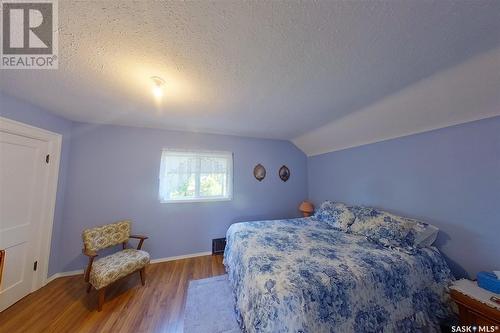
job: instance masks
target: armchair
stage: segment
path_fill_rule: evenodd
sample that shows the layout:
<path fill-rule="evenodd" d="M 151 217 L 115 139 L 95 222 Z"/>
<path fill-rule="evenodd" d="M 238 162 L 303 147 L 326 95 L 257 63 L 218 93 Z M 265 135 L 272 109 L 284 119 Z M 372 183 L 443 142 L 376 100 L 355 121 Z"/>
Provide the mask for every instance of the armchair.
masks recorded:
<path fill-rule="evenodd" d="M 84 280 L 88 283 L 87 292 L 90 292 L 93 286 L 98 292 L 98 311 L 101 311 L 104 303 L 106 287 L 111 284 L 135 272 L 139 272 L 142 285 L 145 285 L 146 274 L 145 269 L 146 265 L 150 262 L 150 255 L 146 252 L 141 250 L 144 240 L 149 238 L 141 235 L 130 235 L 131 221 L 121 221 L 116 223 L 100 226 L 84 230 L 82 236 L 84 246 L 83 252 L 89 259 L 87 267 L 85 271 Z M 113 246 L 122 243 L 122 250 L 96 260 L 95 259 L 98 255 L 97 251 Z M 139 240 L 137 248 L 133 249 L 127 247 L 130 238 Z"/>

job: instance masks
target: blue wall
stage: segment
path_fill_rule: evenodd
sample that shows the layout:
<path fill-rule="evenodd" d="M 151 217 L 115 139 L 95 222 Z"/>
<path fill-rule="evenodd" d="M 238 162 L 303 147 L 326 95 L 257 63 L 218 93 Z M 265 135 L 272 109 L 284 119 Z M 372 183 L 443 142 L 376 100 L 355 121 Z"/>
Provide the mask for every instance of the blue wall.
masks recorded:
<path fill-rule="evenodd" d="M 468 274 L 474 276 L 480 270 L 500 269 L 500 117 L 487 119 L 344 150 L 310 157 L 308 161 L 308 180 L 309 196 L 316 205 L 327 199 L 357 204 L 374 206 L 432 223 L 441 229 L 437 244 L 447 258 L 451 268 L 458 277 Z"/>
<path fill-rule="evenodd" d="M 66 183 L 66 179 L 70 148 L 70 135 L 72 126 L 71 122 L 60 117 L 54 115 L 28 103 L 17 100 L 0 92 L 0 115 L 7 118 L 18 121 L 54 132 L 62 134 L 62 146 L 58 185 L 52 235 L 51 250 L 49 265 L 49 275 L 59 272 L 61 266 L 59 261 L 61 250 L 59 246 L 60 242 L 61 229 L 63 222 L 63 213 Z"/>
<path fill-rule="evenodd" d="M 145 242 L 145 249 L 149 251 L 153 258 L 160 258 L 202 252 L 211 250 L 211 239 L 223 236 L 231 223 L 248 220 L 299 216 L 297 207 L 307 194 L 307 157 L 288 141 L 256 139 L 231 136 L 213 135 L 118 126 L 97 126 L 75 123 L 72 132 L 71 152 L 65 202 L 61 260 L 63 271 L 79 269 L 85 264 L 81 252 L 81 231 L 88 227 L 111 222 L 124 218 L 130 218 L 134 221 L 133 232 L 149 235 L 150 239 Z M 160 203 L 158 199 L 158 180 L 161 150 L 167 147 L 227 151 L 234 152 L 233 201 L 196 203 Z M 253 168 L 259 162 L 267 168 L 267 177 L 259 183 L 253 176 Z M 291 169 L 291 178 L 283 183 L 278 176 L 278 170 L 284 163 Z"/>
<path fill-rule="evenodd" d="M 133 232 L 149 235 L 150 239 L 145 242 L 145 249 L 149 251 L 153 258 L 160 258 L 202 252 L 211 250 L 211 239 L 224 236 L 229 225 L 237 221 L 298 216 L 297 206 L 307 196 L 307 160 L 305 155 L 288 141 L 259 139 L 117 126 L 102 126 L 71 122 L 25 102 L 0 93 L 1 116 L 43 128 L 63 135 L 62 153 L 49 270 L 49 275 L 60 272 L 82 269 L 87 262 L 81 253 L 81 232 L 85 228 L 126 218 L 134 219 Z M 166 147 L 230 151 L 234 153 L 234 176 L 233 201 L 223 202 L 161 204 L 158 199 L 158 179 L 161 149 Z M 262 163 L 267 169 L 267 177 L 261 182 L 256 181 L 252 174 L 254 165 Z M 278 170 L 285 163 L 291 170 L 291 178 L 285 183 L 278 178 Z"/>
<path fill-rule="evenodd" d="M 80 234 L 83 228 L 124 218 L 135 220 L 134 231 L 151 235 L 145 247 L 157 258 L 179 255 L 210 250 L 211 238 L 223 236 L 230 223 L 245 220 L 297 216 L 297 204 L 309 193 L 309 197 L 317 204 L 327 199 L 374 206 L 429 221 L 442 229 L 437 243 L 457 275 L 500 268 L 500 251 L 497 244 L 500 231 L 500 117 L 492 118 L 396 139 L 312 157 L 308 159 L 288 141 L 270 140 L 113 126 L 97 126 L 71 122 L 31 105 L 0 93 L 0 115 L 62 134 L 63 141 L 49 273 L 81 269 L 83 265 Z M 169 204 L 159 204 L 157 193 L 160 152 L 163 147 L 178 147 L 234 151 L 234 200 L 229 202 Z M 252 177 L 253 166 L 258 163 L 265 165 L 269 174 L 261 184 Z M 285 184 L 277 178 L 277 169 L 287 163 L 293 174 Z"/>

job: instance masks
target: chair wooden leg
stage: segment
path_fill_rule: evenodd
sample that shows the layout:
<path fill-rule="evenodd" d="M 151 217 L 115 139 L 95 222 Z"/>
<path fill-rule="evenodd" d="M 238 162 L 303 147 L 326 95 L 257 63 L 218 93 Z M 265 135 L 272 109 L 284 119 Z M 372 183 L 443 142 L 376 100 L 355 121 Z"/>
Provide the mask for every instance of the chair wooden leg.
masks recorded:
<path fill-rule="evenodd" d="M 102 288 L 98 290 L 98 311 L 99 313 L 102 309 L 104 303 L 105 297 L 105 288 Z"/>
<path fill-rule="evenodd" d="M 146 275 L 145 267 L 143 267 L 139 272 L 140 274 L 141 282 L 143 286 L 145 285 Z"/>
<path fill-rule="evenodd" d="M 89 283 L 88 282 L 87 293 L 89 293 L 91 291 L 92 285 Z"/>

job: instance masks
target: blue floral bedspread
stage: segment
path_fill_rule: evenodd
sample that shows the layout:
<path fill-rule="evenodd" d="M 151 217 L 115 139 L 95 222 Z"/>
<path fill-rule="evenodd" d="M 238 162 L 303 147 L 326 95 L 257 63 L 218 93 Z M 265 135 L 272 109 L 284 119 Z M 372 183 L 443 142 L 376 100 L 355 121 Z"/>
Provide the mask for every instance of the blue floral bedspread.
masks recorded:
<path fill-rule="evenodd" d="M 311 218 L 298 219 L 236 223 L 228 229 L 224 261 L 236 301 L 236 309 L 242 329 L 247 332 L 400 332 L 439 331 L 439 321 L 451 315 L 447 288 L 453 278 L 447 265 L 436 248 L 422 248 L 411 254 L 382 246 L 361 236 L 343 232 Z"/>

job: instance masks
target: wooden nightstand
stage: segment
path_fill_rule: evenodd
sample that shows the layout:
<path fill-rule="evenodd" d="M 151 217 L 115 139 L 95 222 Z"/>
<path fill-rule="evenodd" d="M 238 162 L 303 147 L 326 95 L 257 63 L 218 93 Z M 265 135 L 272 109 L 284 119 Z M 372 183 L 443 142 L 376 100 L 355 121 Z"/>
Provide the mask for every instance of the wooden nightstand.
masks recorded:
<path fill-rule="evenodd" d="M 490 296 L 500 296 L 491 292 L 489 292 L 477 286 L 476 281 L 464 280 L 458 280 L 450 288 L 450 293 L 451 297 L 458 306 L 459 310 L 460 325 L 473 325 L 500 326 L 500 306 L 490 300 Z"/>

